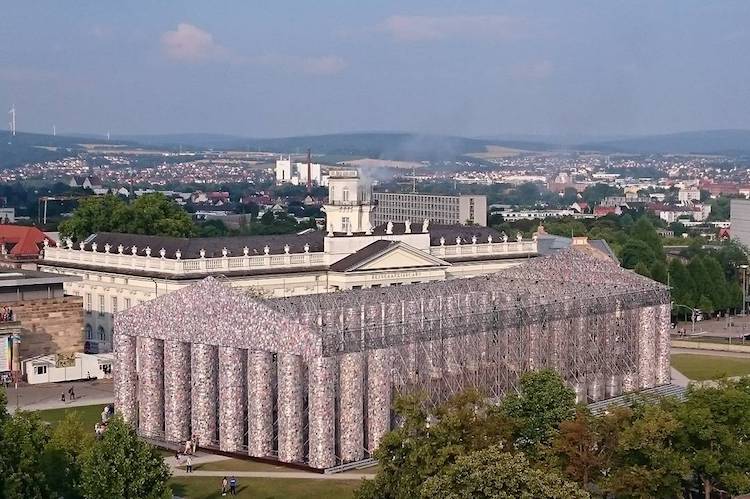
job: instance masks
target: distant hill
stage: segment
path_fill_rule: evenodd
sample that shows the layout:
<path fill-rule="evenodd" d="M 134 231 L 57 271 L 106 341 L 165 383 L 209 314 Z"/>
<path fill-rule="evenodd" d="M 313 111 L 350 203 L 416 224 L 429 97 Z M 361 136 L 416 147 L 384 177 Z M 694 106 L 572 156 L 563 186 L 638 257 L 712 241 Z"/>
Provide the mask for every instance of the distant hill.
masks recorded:
<path fill-rule="evenodd" d="M 55 160 L 70 156 L 71 154 L 83 149 L 80 143 L 84 141 L 80 138 L 76 138 L 19 132 L 13 137 L 9 131 L 0 130 L 0 167 L 11 167 L 21 164 Z"/>
<path fill-rule="evenodd" d="M 136 135 L 122 137 L 144 145 L 170 147 L 178 146 L 201 149 L 211 148 L 216 149 L 254 150 L 284 153 L 304 153 L 309 147 L 317 154 L 353 156 L 352 155 L 391 160 L 449 160 L 471 153 L 483 152 L 486 145 L 498 145 L 514 149 L 533 150 L 551 150 L 557 147 L 542 143 L 518 140 L 477 139 L 452 136 L 421 134 L 401 132 L 359 132 L 274 138 L 247 138 L 229 135 L 203 134 L 182 134 L 146 136 Z"/>
<path fill-rule="evenodd" d="M 650 154 L 710 154 L 733 155 L 745 155 L 750 154 L 750 130 L 733 130 L 716 130 L 684 132 L 668 134 L 647 136 L 615 140 L 594 142 L 578 145 L 576 149 L 606 152 L 614 152 Z"/>

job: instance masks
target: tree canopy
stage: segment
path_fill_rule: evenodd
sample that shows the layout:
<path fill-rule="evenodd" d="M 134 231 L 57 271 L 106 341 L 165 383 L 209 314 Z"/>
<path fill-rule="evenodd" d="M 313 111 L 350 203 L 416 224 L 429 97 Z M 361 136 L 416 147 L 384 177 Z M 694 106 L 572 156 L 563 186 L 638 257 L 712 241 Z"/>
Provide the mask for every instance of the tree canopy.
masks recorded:
<path fill-rule="evenodd" d="M 71 218 L 61 223 L 59 229 L 62 237 L 70 237 L 75 240 L 83 240 L 91 234 L 99 231 L 182 237 L 194 235 L 194 228 L 190 215 L 172 200 L 159 193 L 150 193 L 139 197 L 130 204 L 115 195 L 96 196 L 83 199 Z"/>

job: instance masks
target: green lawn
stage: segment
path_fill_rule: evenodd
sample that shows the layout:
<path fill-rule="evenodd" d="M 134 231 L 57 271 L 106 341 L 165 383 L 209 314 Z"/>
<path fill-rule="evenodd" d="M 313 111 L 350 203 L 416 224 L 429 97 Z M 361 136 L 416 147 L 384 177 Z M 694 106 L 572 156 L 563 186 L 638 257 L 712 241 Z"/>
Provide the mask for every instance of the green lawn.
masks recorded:
<path fill-rule="evenodd" d="M 750 375 L 750 358 L 746 358 L 722 356 L 716 356 L 692 354 L 675 354 L 671 356 L 671 363 L 673 367 L 692 380 L 698 381 L 718 379 L 724 376 L 739 376 Z"/>
<path fill-rule="evenodd" d="M 93 433 L 94 425 L 101 420 L 101 413 L 105 405 L 98 404 L 96 405 L 82 406 L 38 411 L 41 419 L 48 422 L 53 426 L 54 426 L 64 419 L 66 412 L 76 412 L 86 426 L 91 428 Z"/>
<path fill-rule="evenodd" d="M 340 499 L 347 499 L 353 497 L 353 491 L 359 487 L 360 482 L 356 480 L 345 480 L 340 481 L 317 479 L 284 479 L 262 478 L 248 478 L 238 477 L 238 497 L 242 498 L 265 499 Z M 222 477 L 180 477 L 170 479 L 170 485 L 175 495 L 192 499 L 209 499 L 221 497 L 220 490 Z"/>

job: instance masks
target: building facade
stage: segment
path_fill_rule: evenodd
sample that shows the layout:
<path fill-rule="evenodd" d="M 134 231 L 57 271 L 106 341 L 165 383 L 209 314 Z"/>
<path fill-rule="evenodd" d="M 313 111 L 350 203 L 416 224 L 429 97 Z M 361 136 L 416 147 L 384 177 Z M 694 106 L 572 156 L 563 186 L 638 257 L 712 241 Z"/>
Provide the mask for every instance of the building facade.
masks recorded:
<path fill-rule="evenodd" d="M 3 366 L 11 365 L 14 372 L 20 369 L 20 363 L 25 359 L 40 355 L 70 354 L 82 351 L 84 347 L 83 334 L 83 312 L 82 301 L 79 296 L 65 294 L 64 285 L 77 281 L 78 277 L 23 270 L 0 270 L 0 305 L 11 312 L 11 316 L 0 322 L 0 342 L 4 351 L 0 356 L 0 371 Z"/>
<path fill-rule="evenodd" d="M 373 217 L 374 224 L 387 223 L 387 221 L 402 222 L 407 220 L 416 221 L 428 219 L 434 223 L 445 224 L 470 224 L 482 226 L 487 226 L 487 207 L 486 196 L 476 195 L 468 195 L 454 196 L 412 193 L 373 192 L 372 197 L 376 205 Z"/>
<path fill-rule="evenodd" d="M 196 436 L 200 446 L 323 469 L 372 457 L 382 437 L 393 427 L 392 400 L 401 394 L 426 393 L 428 403 L 437 404 L 470 387 L 493 399 L 514 390 L 523 372 L 545 368 L 556 370 L 575 391 L 578 402 L 598 401 L 634 391 L 670 383 L 670 295 L 667 287 L 627 270 L 583 244 L 487 276 L 393 287 L 382 290 L 365 289 L 285 298 L 252 298 L 213 277 L 124 313 L 116 317 L 115 400 L 118 412 L 145 436 L 173 443 Z"/>
<path fill-rule="evenodd" d="M 502 234 L 488 227 L 434 224 L 429 220 L 389 222 L 372 227 L 371 216 L 374 206 L 354 169 L 331 170 L 329 203 L 324 207 L 327 214 L 327 230 L 284 235 L 205 238 L 180 238 L 108 233 L 98 233 L 77 244 L 68 241 L 55 247 L 46 246 L 40 266 L 45 271 L 77 276 L 80 280 L 66 284 L 67 292 L 82 298 L 85 311 L 85 334 L 92 351 L 111 351 L 114 317 L 122 311 L 198 282 L 208 276 L 216 276 L 255 296 L 284 297 L 360 289 L 382 288 L 487 275 L 540 255 L 540 240 Z M 566 246 L 556 243 L 555 250 Z"/>
<path fill-rule="evenodd" d="M 750 200 L 738 199 L 730 199 L 730 217 L 731 237 L 746 245 L 750 245 Z"/>

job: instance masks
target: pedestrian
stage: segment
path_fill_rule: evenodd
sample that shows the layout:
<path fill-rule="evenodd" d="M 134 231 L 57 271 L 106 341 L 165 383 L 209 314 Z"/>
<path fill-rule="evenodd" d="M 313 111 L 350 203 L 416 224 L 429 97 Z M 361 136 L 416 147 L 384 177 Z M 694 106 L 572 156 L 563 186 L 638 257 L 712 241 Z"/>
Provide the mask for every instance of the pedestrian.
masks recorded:
<path fill-rule="evenodd" d="M 192 453 L 192 444 L 190 440 L 185 440 L 184 454 L 188 455 Z"/>
<path fill-rule="evenodd" d="M 222 480 L 221 487 L 221 495 L 225 497 L 228 491 L 228 481 L 226 476 L 224 476 Z"/>
<path fill-rule="evenodd" d="M 198 446 L 198 439 L 197 435 L 194 434 L 192 438 L 192 453 L 195 454 Z"/>
<path fill-rule="evenodd" d="M 66 397 L 65 392 L 62 392 L 61 397 L 61 402 L 65 403 L 66 399 Z"/>
<path fill-rule="evenodd" d="M 186 458 L 186 472 L 188 473 L 192 473 L 192 459 L 190 455 L 189 454 Z"/>
<path fill-rule="evenodd" d="M 230 476 L 229 483 L 230 492 L 232 496 L 237 496 L 236 492 L 237 482 L 236 478 L 234 476 Z"/>
<path fill-rule="evenodd" d="M 70 396 L 70 400 L 73 401 L 75 400 L 75 397 L 74 388 L 71 386 L 68 391 L 68 392 Z"/>

